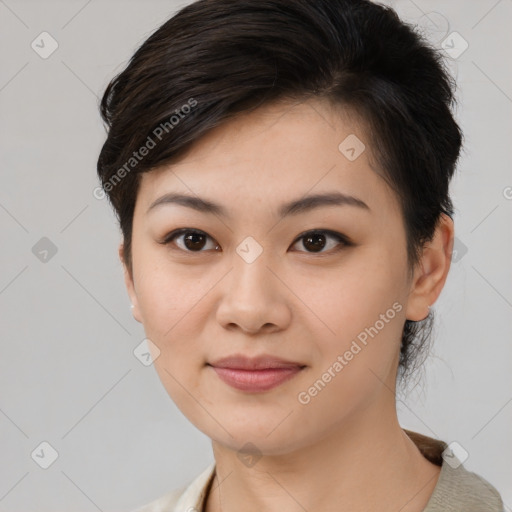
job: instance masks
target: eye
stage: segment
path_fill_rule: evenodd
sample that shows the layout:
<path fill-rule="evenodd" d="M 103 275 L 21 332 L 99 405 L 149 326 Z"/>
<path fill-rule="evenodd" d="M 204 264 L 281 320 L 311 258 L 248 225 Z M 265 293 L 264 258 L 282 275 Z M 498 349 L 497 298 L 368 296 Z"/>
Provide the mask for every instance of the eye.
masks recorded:
<path fill-rule="evenodd" d="M 308 249 L 306 252 L 315 253 L 322 253 L 329 252 L 329 249 L 341 250 L 344 247 L 352 246 L 353 244 L 348 238 L 340 233 L 328 230 L 312 230 L 300 235 L 294 244 L 295 245 L 302 241 L 302 246 Z M 331 244 L 327 243 L 329 239 L 331 239 Z M 327 246 L 327 250 L 323 250 L 326 248 Z"/>
<path fill-rule="evenodd" d="M 189 252 L 203 252 L 202 249 L 208 244 L 204 244 L 208 238 L 213 241 L 209 235 L 201 231 L 188 228 L 182 228 L 169 233 L 161 243 L 167 245 L 174 241 L 175 239 L 182 242 L 176 244 L 180 249 Z M 210 245 L 209 249 L 219 250 L 220 247 L 216 242 Z"/>
<path fill-rule="evenodd" d="M 218 243 L 212 239 L 209 235 L 202 231 L 189 228 L 183 228 L 170 232 L 160 243 L 164 245 L 175 243 L 179 249 L 188 252 L 204 252 L 204 250 L 212 249 L 217 251 L 221 248 Z M 309 253 L 323 253 L 327 252 L 331 249 L 340 250 L 345 247 L 354 245 L 348 238 L 340 233 L 328 230 L 311 230 L 300 235 L 295 241 L 293 245 L 297 245 L 301 240 L 303 245 Z M 211 242 L 209 248 L 207 242 L 209 239 Z M 330 238 L 331 243 L 327 243 Z"/>

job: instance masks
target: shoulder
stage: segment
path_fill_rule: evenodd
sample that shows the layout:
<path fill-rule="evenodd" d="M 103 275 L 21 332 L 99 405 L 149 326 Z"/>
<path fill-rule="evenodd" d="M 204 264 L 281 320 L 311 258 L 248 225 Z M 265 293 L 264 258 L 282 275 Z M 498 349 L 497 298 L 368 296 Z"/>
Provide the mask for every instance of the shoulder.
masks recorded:
<path fill-rule="evenodd" d="M 179 488 L 181 489 L 176 489 L 153 501 L 147 504 L 132 511 L 133 512 L 169 512 L 173 511 L 175 506 L 186 489 L 186 487 Z"/>
<path fill-rule="evenodd" d="M 132 511 L 133 512 L 173 512 L 176 510 L 185 511 L 202 510 L 204 499 L 213 480 L 215 473 L 215 462 L 213 462 L 188 484 L 174 490 L 147 504 Z"/>
<path fill-rule="evenodd" d="M 455 468 L 444 461 L 436 488 L 424 512 L 459 512 L 504 512 L 504 506 L 500 495 L 496 489 L 489 482 L 479 475 L 464 468 L 462 464 Z"/>
<path fill-rule="evenodd" d="M 500 494 L 489 482 L 479 475 L 466 469 L 448 444 L 443 441 L 426 436 L 422 434 L 404 429 L 405 433 L 410 437 L 427 460 L 441 467 L 439 478 L 429 502 L 423 512 L 504 512 L 504 506 Z"/>

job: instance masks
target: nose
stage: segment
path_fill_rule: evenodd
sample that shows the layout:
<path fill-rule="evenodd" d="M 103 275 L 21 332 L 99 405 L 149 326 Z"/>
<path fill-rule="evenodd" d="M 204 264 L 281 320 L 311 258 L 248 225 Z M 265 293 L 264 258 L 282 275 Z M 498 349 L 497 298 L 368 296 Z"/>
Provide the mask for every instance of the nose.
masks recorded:
<path fill-rule="evenodd" d="M 241 329 L 245 334 L 269 333 L 276 332 L 287 328 L 291 319 L 291 311 L 288 303 L 289 297 L 286 288 L 276 276 L 276 271 L 269 267 L 267 259 L 262 255 L 250 264 L 235 254 L 232 269 L 224 281 L 223 285 L 220 302 L 216 312 L 217 320 L 225 329 L 232 330 Z"/>

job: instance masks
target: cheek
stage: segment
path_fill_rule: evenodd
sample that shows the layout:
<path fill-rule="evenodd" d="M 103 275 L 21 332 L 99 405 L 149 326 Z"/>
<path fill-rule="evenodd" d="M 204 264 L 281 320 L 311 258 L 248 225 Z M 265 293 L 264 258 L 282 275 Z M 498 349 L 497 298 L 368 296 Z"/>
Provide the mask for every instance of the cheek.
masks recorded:
<path fill-rule="evenodd" d="M 303 286 L 308 286 L 307 303 L 329 329 L 335 339 L 347 340 L 353 338 L 361 331 L 371 326 L 397 302 L 401 303 L 403 296 L 404 274 L 400 266 L 395 264 L 391 254 L 386 255 L 384 251 L 368 250 L 366 254 L 360 253 L 340 269 L 332 270 L 321 279 L 317 280 L 314 287 L 304 281 Z M 395 318 L 398 307 L 389 313 Z"/>
<path fill-rule="evenodd" d="M 201 323 L 204 319 L 206 302 L 204 298 L 213 284 L 194 273 L 193 266 L 189 266 L 185 269 L 171 264 L 165 252 L 140 237 L 135 229 L 132 248 L 135 288 L 139 310 L 146 337 L 156 346 L 152 349 L 153 365 L 164 388 L 177 407 L 189 418 L 194 418 L 201 413 L 197 408 L 197 402 L 191 399 L 191 395 L 202 401 L 200 378 L 204 354 L 198 345 L 200 336 Z"/>
<path fill-rule="evenodd" d="M 329 290 L 338 300 L 327 301 L 320 310 L 322 318 L 335 333 L 334 335 L 325 329 L 328 334 L 316 339 L 316 357 L 308 376 L 300 390 L 302 398 L 311 402 L 304 407 L 304 414 L 310 417 L 324 417 L 327 424 L 331 422 L 336 423 L 351 415 L 357 409 L 363 408 L 376 399 L 381 390 L 384 382 L 392 389 L 403 325 L 404 307 L 388 289 L 382 287 L 380 292 L 376 291 L 371 281 L 346 279 L 343 286 L 330 285 Z"/>
<path fill-rule="evenodd" d="M 352 262 L 343 269 L 320 281 L 323 285 L 310 289 L 308 295 L 308 304 L 322 320 L 322 337 L 318 339 L 319 360 L 316 372 L 324 372 L 331 367 L 331 372 L 343 377 L 331 380 L 338 382 L 328 386 L 333 390 L 341 386 L 334 394 L 338 401 L 344 389 L 354 389 L 354 385 L 362 391 L 361 386 L 369 386 L 368 393 L 373 384 L 379 385 L 376 375 L 384 381 L 395 364 L 405 317 L 405 306 L 403 302 L 403 287 L 405 276 L 402 268 L 396 264 L 395 255 L 390 251 L 379 249 L 378 251 L 370 250 L 364 254 L 360 253 Z M 322 378 L 320 373 L 313 378 Z M 342 356 L 342 361 L 338 361 L 338 356 Z M 329 380 L 329 375 L 325 375 L 325 380 Z M 333 367 L 337 360 L 339 364 Z"/>
<path fill-rule="evenodd" d="M 200 417 L 201 410 L 196 408 L 196 402 L 190 399 L 191 394 L 199 401 L 203 400 L 201 384 L 201 378 L 204 362 L 204 349 L 200 346 L 201 334 L 208 310 L 212 306 L 207 304 L 206 295 L 213 283 L 202 280 L 195 279 L 188 274 L 168 270 L 164 271 L 155 268 L 150 272 L 146 272 L 140 282 L 138 293 L 138 299 L 146 335 L 158 348 L 159 352 L 154 361 L 154 366 L 165 390 L 179 409 L 194 422 Z"/>
<path fill-rule="evenodd" d="M 177 271 L 171 268 L 162 266 L 153 268 L 141 275 L 137 289 L 138 302 L 146 335 L 157 345 L 161 352 L 160 363 L 165 360 L 167 366 L 179 367 L 177 361 L 194 361 L 199 365 L 199 359 L 203 355 L 196 346 L 207 314 L 207 292 L 212 287 L 211 278 L 201 280 L 190 271 Z"/>

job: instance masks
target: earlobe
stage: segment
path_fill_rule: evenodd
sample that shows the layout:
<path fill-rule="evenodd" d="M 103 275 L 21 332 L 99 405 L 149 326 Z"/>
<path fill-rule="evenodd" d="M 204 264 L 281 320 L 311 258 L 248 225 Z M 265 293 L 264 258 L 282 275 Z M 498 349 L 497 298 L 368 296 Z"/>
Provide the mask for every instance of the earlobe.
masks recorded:
<path fill-rule="evenodd" d="M 412 281 L 407 304 L 406 315 L 407 320 L 418 321 L 425 319 L 428 315 L 430 307 L 438 298 L 445 284 L 451 263 L 454 238 L 454 229 L 453 220 L 445 214 L 441 214 L 433 239 L 424 246 L 421 258 L 416 267 Z"/>
<path fill-rule="evenodd" d="M 131 304 L 131 309 L 133 317 L 140 323 L 142 322 L 140 315 L 137 297 L 134 284 L 133 277 L 130 272 L 124 259 L 124 245 L 122 242 L 119 247 L 118 254 L 123 267 L 124 278 L 125 284 L 129 297 Z"/>

